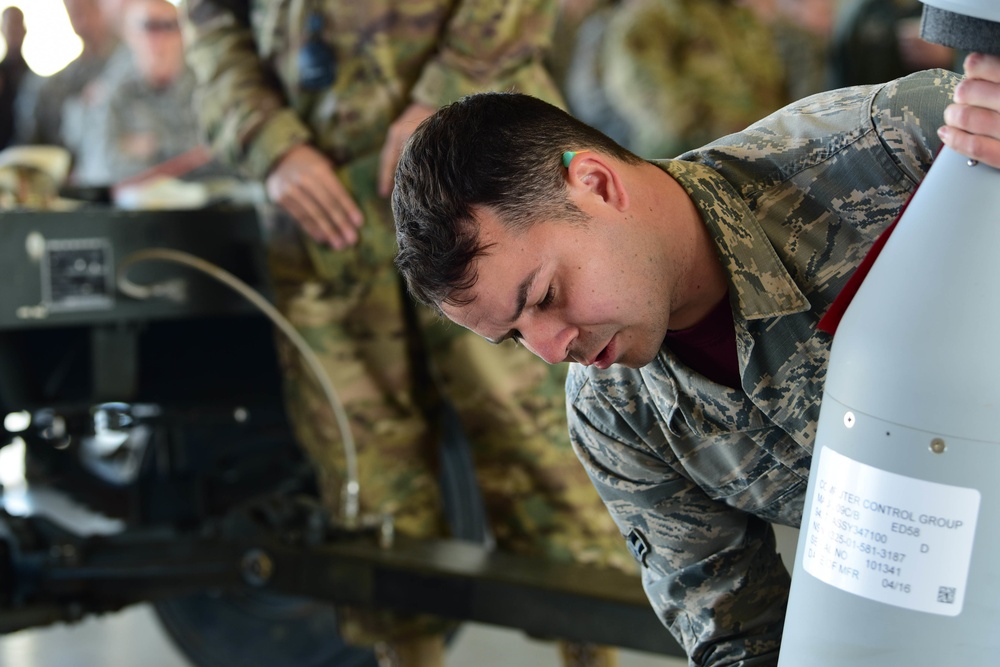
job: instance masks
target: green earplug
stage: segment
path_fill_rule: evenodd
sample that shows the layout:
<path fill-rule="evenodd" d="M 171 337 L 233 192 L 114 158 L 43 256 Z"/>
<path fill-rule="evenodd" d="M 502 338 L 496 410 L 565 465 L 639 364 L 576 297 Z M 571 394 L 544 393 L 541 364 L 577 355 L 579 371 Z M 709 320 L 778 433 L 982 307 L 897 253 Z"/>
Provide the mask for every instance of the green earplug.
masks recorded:
<path fill-rule="evenodd" d="M 563 153 L 562 158 L 562 163 L 564 167 L 568 169 L 570 165 L 573 158 L 580 153 L 585 153 L 590 151 L 586 150 L 581 150 L 579 151 L 567 151 Z"/>

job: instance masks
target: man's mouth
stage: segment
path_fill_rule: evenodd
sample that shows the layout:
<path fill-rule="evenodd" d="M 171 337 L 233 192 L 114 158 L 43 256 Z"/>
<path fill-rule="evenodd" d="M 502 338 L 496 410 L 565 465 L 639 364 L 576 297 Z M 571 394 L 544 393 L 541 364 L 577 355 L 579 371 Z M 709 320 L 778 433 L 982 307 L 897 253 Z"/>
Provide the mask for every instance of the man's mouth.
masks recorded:
<path fill-rule="evenodd" d="M 617 347 L 616 342 L 616 337 L 612 337 L 608 344 L 602 349 L 593 361 L 593 365 L 602 370 L 609 368 L 616 360 L 615 356 Z"/>

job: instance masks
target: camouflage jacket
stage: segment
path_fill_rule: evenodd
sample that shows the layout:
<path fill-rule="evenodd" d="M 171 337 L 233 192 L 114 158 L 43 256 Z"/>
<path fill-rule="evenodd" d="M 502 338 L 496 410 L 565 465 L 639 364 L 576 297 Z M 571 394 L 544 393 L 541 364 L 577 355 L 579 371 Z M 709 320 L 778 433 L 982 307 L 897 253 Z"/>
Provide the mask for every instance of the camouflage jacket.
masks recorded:
<path fill-rule="evenodd" d="M 753 11 L 729 0 L 632 0 L 615 9 L 608 22 L 598 60 L 603 69 L 600 83 L 610 106 L 630 124 L 630 148 L 642 156 L 659 158 L 673 156 L 729 133 L 739 131 L 789 102 L 784 66 L 779 57 L 774 31 L 755 16 Z"/>
<path fill-rule="evenodd" d="M 771 521 L 796 527 L 800 523 L 831 337 L 815 327 L 875 239 L 891 223 L 928 168 L 940 144 L 935 133 L 958 77 L 934 70 L 877 87 L 846 89 L 807 98 L 739 133 L 660 165 L 687 190 L 712 234 L 729 278 L 743 391 L 717 385 L 686 367 L 665 347 L 651 364 L 637 370 L 615 366 L 605 371 L 574 365 L 567 383 L 571 436 L 577 451 L 642 567 L 645 590 L 662 621 L 684 646 L 694 665 L 776 665 L 789 578 L 776 551 Z"/>
<path fill-rule="evenodd" d="M 552 0 L 186 0 L 180 6 L 188 60 L 198 80 L 196 100 L 200 124 L 217 155 L 254 178 L 263 179 L 276 159 L 296 145 L 310 141 L 340 165 L 380 149 L 392 121 L 414 100 L 436 107 L 471 93 L 491 89 L 514 89 L 555 101 L 559 94 L 542 64 L 543 51 L 548 47 L 557 7 Z M 302 57 L 306 46 L 317 38 L 315 22 L 321 23 L 320 40 L 331 64 L 333 81 L 324 87 L 307 90 L 302 84 Z M 242 21 L 235 8 L 248 4 L 249 18 Z"/>

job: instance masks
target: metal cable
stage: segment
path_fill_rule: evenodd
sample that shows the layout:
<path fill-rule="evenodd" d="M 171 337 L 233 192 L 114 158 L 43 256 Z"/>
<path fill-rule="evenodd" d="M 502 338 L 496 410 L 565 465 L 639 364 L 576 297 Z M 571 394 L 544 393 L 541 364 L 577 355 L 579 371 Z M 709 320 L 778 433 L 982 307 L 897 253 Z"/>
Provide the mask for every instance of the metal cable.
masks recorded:
<path fill-rule="evenodd" d="M 121 292 L 136 299 L 146 299 L 157 296 L 183 301 L 183 284 L 176 281 L 146 285 L 137 285 L 126 278 L 127 270 L 136 263 L 155 260 L 171 261 L 197 269 L 233 289 L 268 317 L 296 348 L 319 383 L 334 413 L 340 432 L 345 458 L 346 477 L 343 490 L 343 520 L 348 528 L 358 527 L 359 519 L 359 492 L 357 450 L 346 412 L 322 364 L 303 337 L 285 317 L 266 299 L 258 292 L 235 276 L 214 264 L 186 252 L 165 248 L 148 248 L 131 253 L 120 262 L 116 272 L 116 285 Z"/>

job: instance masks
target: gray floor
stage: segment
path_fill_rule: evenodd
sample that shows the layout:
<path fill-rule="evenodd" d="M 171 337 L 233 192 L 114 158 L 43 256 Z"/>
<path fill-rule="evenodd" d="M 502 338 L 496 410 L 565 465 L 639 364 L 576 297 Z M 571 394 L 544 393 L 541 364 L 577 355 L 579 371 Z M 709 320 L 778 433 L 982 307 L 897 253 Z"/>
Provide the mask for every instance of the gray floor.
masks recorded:
<path fill-rule="evenodd" d="M 75 625 L 23 631 L 0 638 L 0 666 L 18 667 L 190 667 L 160 630 L 153 614 L 147 606 L 139 606 L 99 619 L 90 619 Z M 560 665 L 554 644 L 529 639 L 516 631 L 468 623 L 462 629 L 449 650 L 446 663 L 447 667 L 539 667 Z M 621 651 L 621 667 L 683 667 L 687 661 L 631 651 Z"/>
<path fill-rule="evenodd" d="M 26 630 L 0 637 L 0 667 L 190 667 L 158 625 L 154 614 L 148 606 L 140 605 L 107 616 L 89 618 L 79 623 Z M 476 624 L 465 624 L 449 647 L 446 667 L 543 667 L 560 665 L 554 643 L 534 640 L 517 631 Z M 114 531 L 117 527 L 114 522 L 101 522 L 56 495 L 31 493 L 20 485 L 9 463 L 19 455 L 9 447 L 0 449 L 0 481 L 6 485 L 3 502 L 15 514 L 32 507 L 44 506 L 47 510 L 75 521 L 86 521 L 97 530 Z M 620 667 L 684 667 L 687 661 L 651 654 L 622 650 Z M 781 529 L 779 533 L 779 547 L 790 566 L 794 556 L 796 531 Z"/>

